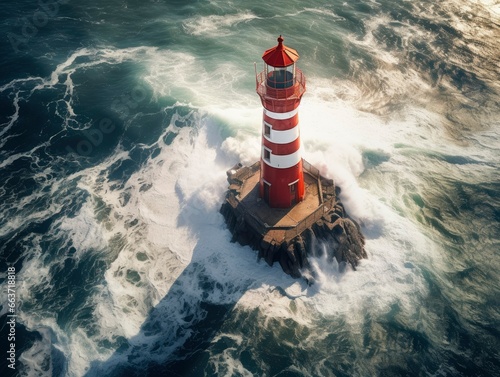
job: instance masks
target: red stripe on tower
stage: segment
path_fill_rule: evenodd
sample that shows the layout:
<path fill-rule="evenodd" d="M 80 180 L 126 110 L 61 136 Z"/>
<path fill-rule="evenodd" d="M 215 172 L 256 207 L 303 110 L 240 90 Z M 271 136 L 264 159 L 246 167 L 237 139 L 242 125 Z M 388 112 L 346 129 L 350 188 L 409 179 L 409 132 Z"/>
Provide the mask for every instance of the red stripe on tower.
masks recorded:
<path fill-rule="evenodd" d="M 298 114 L 298 107 L 305 90 L 305 77 L 294 63 L 300 58 L 296 51 L 284 45 L 282 35 L 278 39 L 278 45 L 265 51 L 262 57 L 264 61 L 264 70 L 256 76 L 256 89 L 261 99 L 264 109 L 262 131 L 262 147 L 260 177 L 260 196 L 273 208 L 287 208 L 302 200 L 305 194 L 301 153 Z"/>

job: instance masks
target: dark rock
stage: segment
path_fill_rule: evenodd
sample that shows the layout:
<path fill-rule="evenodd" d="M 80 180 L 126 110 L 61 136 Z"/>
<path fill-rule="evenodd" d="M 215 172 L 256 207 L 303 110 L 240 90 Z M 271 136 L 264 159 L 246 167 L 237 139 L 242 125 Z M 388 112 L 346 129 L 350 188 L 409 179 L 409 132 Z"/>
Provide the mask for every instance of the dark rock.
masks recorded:
<path fill-rule="evenodd" d="M 338 214 L 334 212 L 332 212 L 330 216 L 330 221 L 331 223 L 335 223 L 336 220 L 341 218 L 342 217 Z"/>
<path fill-rule="evenodd" d="M 290 275 L 295 278 L 299 278 L 301 276 L 300 269 L 300 264 L 296 249 L 295 248 L 295 243 L 291 243 L 288 247 L 286 251 L 286 254 L 288 258 L 288 264 L 291 271 Z"/>
<path fill-rule="evenodd" d="M 283 243 L 280 248 L 279 253 L 279 263 L 285 273 L 290 275 L 292 274 L 292 270 L 290 267 L 289 256 L 287 252 L 287 247 L 285 243 Z"/>
<path fill-rule="evenodd" d="M 301 269 L 309 269 L 310 267 L 307 257 L 307 255 L 305 243 L 302 237 L 298 236 L 296 239 L 295 244 L 296 255 L 298 259 L 299 263 Z"/>
<path fill-rule="evenodd" d="M 242 232 L 246 231 L 246 223 L 244 217 L 239 217 L 236 223 L 235 230 L 235 232 Z"/>
<path fill-rule="evenodd" d="M 344 251 L 342 245 L 338 245 L 338 246 L 334 251 L 334 255 L 338 263 L 340 264 L 341 261 L 344 260 Z"/>
<path fill-rule="evenodd" d="M 332 232 L 339 245 L 335 253 L 335 257 L 339 263 L 344 262 L 348 262 L 355 270 L 360 259 L 367 257 L 364 247 L 365 242 L 364 237 L 359 230 L 359 226 L 352 220 L 348 218 L 340 218 L 335 221 Z"/>
<path fill-rule="evenodd" d="M 312 228 L 317 238 L 321 239 L 325 239 L 328 233 L 328 230 L 325 231 L 324 223 L 322 220 L 318 220 L 317 222 L 313 224 Z"/>
<path fill-rule="evenodd" d="M 342 203 L 338 201 L 335 205 L 335 213 L 336 213 L 342 218 L 346 217 L 345 212 L 345 211 L 344 207 Z"/>
<path fill-rule="evenodd" d="M 313 255 L 313 251 L 311 249 L 315 239 L 315 237 L 314 233 L 311 228 L 309 228 L 305 230 L 303 234 L 305 233 L 305 241 L 306 251 L 309 255 Z"/>
<path fill-rule="evenodd" d="M 280 254 L 280 247 L 274 244 L 267 249 L 266 257 L 265 255 L 265 261 L 269 264 L 267 265 L 272 266 L 274 263 L 275 262 L 279 260 Z"/>
<path fill-rule="evenodd" d="M 282 268 L 284 272 L 290 275 L 295 278 L 301 278 L 300 267 L 299 262 L 295 250 L 295 244 L 293 243 L 287 246 L 284 242 L 279 249 L 279 263 Z"/>
<path fill-rule="evenodd" d="M 338 218 L 333 224 L 332 229 L 332 233 L 331 233 L 335 238 L 339 244 L 340 244 L 344 243 L 346 238 L 347 238 L 343 224 L 344 222 L 342 218 Z"/>

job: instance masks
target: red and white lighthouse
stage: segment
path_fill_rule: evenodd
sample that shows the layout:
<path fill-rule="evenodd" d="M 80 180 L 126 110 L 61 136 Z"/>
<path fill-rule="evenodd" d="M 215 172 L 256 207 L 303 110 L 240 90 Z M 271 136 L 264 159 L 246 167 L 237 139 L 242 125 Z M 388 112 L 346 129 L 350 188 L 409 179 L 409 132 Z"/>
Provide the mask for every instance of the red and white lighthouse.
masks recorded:
<path fill-rule="evenodd" d="M 256 90 L 260 97 L 263 105 L 262 145 L 260 177 L 260 195 L 272 208 L 287 208 L 302 200 L 305 194 L 298 115 L 298 107 L 305 90 L 305 77 L 295 64 L 299 57 L 295 49 L 284 46 L 281 34 L 278 40 L 278 45 L 265 51 L 262 57 L 264 61 L 264 70 L 256 75 Z"/>

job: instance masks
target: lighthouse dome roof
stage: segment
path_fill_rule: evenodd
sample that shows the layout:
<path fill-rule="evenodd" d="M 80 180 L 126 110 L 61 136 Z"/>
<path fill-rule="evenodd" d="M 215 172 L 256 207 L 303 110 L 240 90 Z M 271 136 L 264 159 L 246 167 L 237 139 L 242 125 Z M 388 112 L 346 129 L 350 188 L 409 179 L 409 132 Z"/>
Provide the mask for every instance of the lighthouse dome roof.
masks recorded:
<path fill-rule="evenodd" d="M 271 66 L 276 67 L 285 67 L 291 65 L 300 58 L 296 50 L 288 47 L 283 44 L 284 38 L 280 35 L 278 39 L 278 45 L 272 48 L 265 51 L 262 57 L 265 63 Z"/>

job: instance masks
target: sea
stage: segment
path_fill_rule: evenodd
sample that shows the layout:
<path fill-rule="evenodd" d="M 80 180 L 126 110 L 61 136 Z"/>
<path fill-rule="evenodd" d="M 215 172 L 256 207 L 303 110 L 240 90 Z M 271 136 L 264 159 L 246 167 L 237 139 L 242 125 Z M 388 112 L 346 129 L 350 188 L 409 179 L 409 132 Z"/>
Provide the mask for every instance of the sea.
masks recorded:
<path fill-rule="evenodd" d="M 335 0 L 331 1 L 141 0 L 4 0 L 0 11 L 0 335 L 2 376 L 338 376 L 500 376 L 500 4 L 498 0 Z M 255 90 L 255 72 L 263 71 L 262 53 L 277 44 L 278 35 L 301 55 L 297 65 L 306 75 L 307 89 L 299 109 L 303 157 L 341 188 L 340 199 L 365 236 L 368 257 L 357 268 L 344 270 L 324 257 L 327 245 L 318 240 L 313 246 L 311 264 L 317 278 L 314 284 L 287 276 L 277 263 L 270 268 L 251 248 L 234 242 L 219 211 L 227 189 L 226 172 L 238 163 L 249 165 L 260 159 L 262 106 Z"/>

